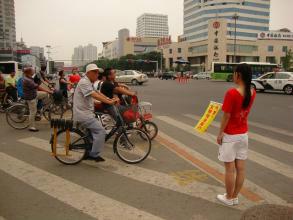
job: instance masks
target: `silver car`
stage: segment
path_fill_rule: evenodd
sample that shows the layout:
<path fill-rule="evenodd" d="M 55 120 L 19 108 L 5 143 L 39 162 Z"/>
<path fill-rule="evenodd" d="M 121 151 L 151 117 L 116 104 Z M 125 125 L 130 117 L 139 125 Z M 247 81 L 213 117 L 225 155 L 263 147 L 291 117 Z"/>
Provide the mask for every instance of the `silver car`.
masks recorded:
<path fill-rule="evenodd" d="M 141 85 L 146 82 L 148 81 L 148 79 L 147 75 L 135 70 L 127 70 L 123 71 L 116 71 L 116 81 L 122 83 L 130 83 L 134 85 Z"/>
<path fill-rule="evenodd" d="M 211 74 L 208 72 L 201 72 L 199 73 L 198 73 L 192 76 L 192 78 L 197 80 L 201 79 L 205 79 L 210 80 L 211 78 Z"/>

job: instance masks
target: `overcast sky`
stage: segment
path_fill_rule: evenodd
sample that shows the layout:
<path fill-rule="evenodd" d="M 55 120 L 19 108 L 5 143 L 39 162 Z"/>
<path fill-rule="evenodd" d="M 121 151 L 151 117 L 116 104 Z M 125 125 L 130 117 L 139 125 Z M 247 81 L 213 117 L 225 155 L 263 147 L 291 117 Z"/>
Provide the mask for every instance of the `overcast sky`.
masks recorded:
<path fill-rule="evenodd" d="M 103 41 L 113 40 L 117 35 L 118 30 L 122 28 L 126 28 L 130 29 L 131 35 L 135 36 L 136 24 L 136 18 L 143 13 L 147 12 L 167 14 L 169 18 L 170 33 L 175 41 L 183 31 L 183 0 L 15 0 L 17 40 L 22 36 L 28 46 L 41 46 L 50 45 L 54 47 L 52 55 L 53 59 L 71 59 L 74 47 L 91 43 L 98 46 L 98 51 L 101 51 Z M 293 4 L 293 0 L 271 0 L 272 4 L 271 9 L 271 30 L 287 27 L 293 31 L 293 19 L 292 15 Z"/>

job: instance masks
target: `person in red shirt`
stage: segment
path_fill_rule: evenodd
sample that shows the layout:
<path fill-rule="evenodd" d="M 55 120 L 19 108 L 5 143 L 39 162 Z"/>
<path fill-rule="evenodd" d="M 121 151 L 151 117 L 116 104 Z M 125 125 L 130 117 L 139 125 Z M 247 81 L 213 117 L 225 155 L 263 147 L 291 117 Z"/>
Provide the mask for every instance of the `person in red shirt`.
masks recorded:
<path fill-rule="evenodd" d="M 216 142 L 219 144 L 219 160 L 225 163 L 225 179 L 226 193 L 222 195 L 218 195 L 217 199 L 226 205 L 239 205 L 238 195 L 243 185 L 245 177 L 245 162 L 247 158 L 248 148 L 248 116 L 256 96 L 256 91 L 251 89 L 252 71 L 249 65 L 245 64 L 239 64 L 237 67 L 233 76 L 234 83 L 238 86 L 228 90 L 225 96 L 222 110 L 224 113 L 222 120 L 219 134 Z M 235 176 L 235 169 L 236 171 L 236 179 Z"/>
<path fill-rule="evenodd" d="M 79 74 L 77 73 L 77 69 L 73 69 L 72 71 L 72 75 L 69 76 L 69 79 L 70 83 L 74 85 L 75 87 L 77 85 L 81 78 Z"/>

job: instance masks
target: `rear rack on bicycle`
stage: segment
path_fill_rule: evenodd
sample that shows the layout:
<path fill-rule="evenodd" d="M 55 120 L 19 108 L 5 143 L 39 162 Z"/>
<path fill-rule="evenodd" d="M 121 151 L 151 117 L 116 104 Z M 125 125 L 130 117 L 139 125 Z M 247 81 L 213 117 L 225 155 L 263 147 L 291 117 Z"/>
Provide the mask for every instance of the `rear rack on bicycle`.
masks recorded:
<path fill-rule="evenodd" d="M 70 132 L 73 128 L 74 126 L 74 124 L 72 120 L 56 119 L 52 119 L 50 125 L 51 123 L 51 127 L 53 130 L 53 132 L 51 140 L 52 148 L 52 156 L 56 157 L 57 155 L 57 135 L 59 131 L 65 130 L 66 132 L 66 141 L 64 147 L 65 150 L 65 154 L 63 155 L 59 155 L 58 153 L 58 156 L 70 156 L 69 154 L 70 136 Z"/>

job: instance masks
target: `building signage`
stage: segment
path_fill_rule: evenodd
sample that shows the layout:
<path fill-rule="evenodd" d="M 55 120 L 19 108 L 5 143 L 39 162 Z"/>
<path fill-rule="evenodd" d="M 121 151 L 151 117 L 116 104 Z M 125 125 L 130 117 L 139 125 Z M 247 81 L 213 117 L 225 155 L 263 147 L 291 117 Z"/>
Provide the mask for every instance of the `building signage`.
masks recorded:
<path fill-rule="evenodd" d="M 219 31 L 217 30 L 215 31 L 214 32 L 214 39 L 213 54 L 213 61 L 219 61 Z"/>
<path fill-rule="evenodd" d="M 170 44 L 172 43 L 171 36 L 167 37 L 165 37 L 158 39 L 158 47 Z"/>
<path fill-rule="evenodd" d="M 221 25 L 220 22 L 217 21 L 213 23 L 214 30 L 215 29 L 219 29 Z"/>
<path fill-rule="evenodd" d="M 31 54 L 31 50 L 16 50 L 17 54 Z"/>
<path fill-rule="evenodd" d="M 133 42 L 134 43 L 138 42 L 142 42 L 142 38 L 138 37 L 128 37 L 127 40 L 129 42 Z"/>
<path fill-rule="evenodd" d="M 263 40 L 293 40 L 293 33 L 291 32 L 277 32 L 271 31 L 273 32 L 262 32 L 258 34 L 258 39 Z"/>

